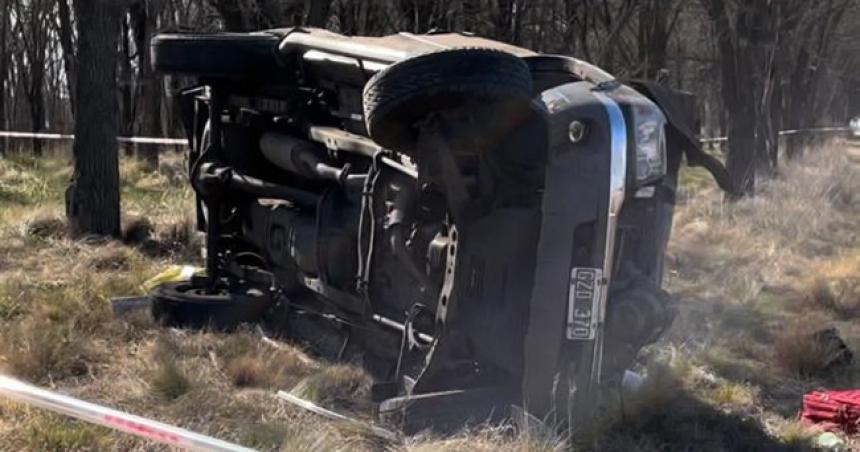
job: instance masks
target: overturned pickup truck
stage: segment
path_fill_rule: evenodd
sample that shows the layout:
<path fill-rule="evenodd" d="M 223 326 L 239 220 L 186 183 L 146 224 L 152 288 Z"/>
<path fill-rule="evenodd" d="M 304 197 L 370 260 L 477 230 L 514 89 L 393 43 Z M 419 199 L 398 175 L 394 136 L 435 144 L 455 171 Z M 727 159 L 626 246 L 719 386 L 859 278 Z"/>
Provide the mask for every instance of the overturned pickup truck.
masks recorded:
<path fill-rule="evenodd" d="M 670 296 L 661 289 L 664 255 L 672 220 L 677 175 L 683 156 L 723 177 L 719 164 L 702 153 L 693 133 L 695 110 L 690 96 L 646 82 L 623 84 L 594 66 L 567 56 L 539 54 L 519 47 L 460 33 L 349 37 L 318 29 L 290 28 L 243 34 L 161 34 L 152 41 L 152 62 L 160 73 L 195 77 L 200 83 L 180 96 L 190 143 L 190 180 L 196 192 L 198 227 L 206 233 L 206 276 L 158 287 L 152 294 L 154 315 L 166 324 L 230 328 L 241 322 L 258 321 L 330 358 L 361 363 L 378 381 L 372 392 L 381 418 L 412 432 L 426 427 L 449 428 L 501 418 L 514 406 L 566 426 L 598 414 L 602 392 L 613 390 L 642 347 L 654 341 L 672 322 L 674 311 Z"/>

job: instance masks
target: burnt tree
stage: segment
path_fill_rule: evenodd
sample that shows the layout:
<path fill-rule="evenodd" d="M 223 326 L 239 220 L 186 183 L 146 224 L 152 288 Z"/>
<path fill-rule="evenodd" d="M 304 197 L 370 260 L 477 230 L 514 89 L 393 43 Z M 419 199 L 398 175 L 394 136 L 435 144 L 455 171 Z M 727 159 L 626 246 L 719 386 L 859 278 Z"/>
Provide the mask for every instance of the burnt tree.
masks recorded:
<path fill-rule="evenodd" d="M 118 116 L 116 71 L 117 63 L 117 47 L 120 30 L 120 20 L 125 9 L 125 2 L 113 0 L 74 1 L 74 8 L 78 35 L 77 52 L 78 73 L 76 91 L 79 99 L 86 99 L 86 103 L 79 101 L 74 107 L 76 112 L 75 137 L 73 148 L 74 171 L 71 183 L 66 193 L 66 209 L 71 229 L 78 234 L 92 234 L 110 236 L 118 236 L 120 232 L 120 200 L 117 138 L 118 126 Z"/>

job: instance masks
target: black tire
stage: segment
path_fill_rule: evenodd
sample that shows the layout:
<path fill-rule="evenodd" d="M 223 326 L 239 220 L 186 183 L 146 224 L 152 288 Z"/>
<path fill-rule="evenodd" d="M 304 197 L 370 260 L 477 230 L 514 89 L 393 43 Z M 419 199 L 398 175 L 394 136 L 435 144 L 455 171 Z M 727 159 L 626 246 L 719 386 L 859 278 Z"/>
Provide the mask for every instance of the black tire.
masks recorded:
<path fill-rule="evenodd" d="M 500 50 L 480 48 L 456 48 L 421 55 L 398 62 L 376 74 L 365 86 L 363 95 L 365 122 L 370 137 L 383 147 L 408 153 L 414 146 L 417 134 L 414 124 L 433 112 L 461 107 L 473 102 L 529 102 L 532 97 L 532 78 L 528 67 L 520 58 Z"/>
<path fill-rule="evenodd" d="M 224 292 L 208 294 L 203 290 L 194 288 L 189 282 L 169 283 L 157 287 L 150 295 L 153 319 L 165 326 L 199 329 L 209 328 L 220 331 L 228 331 L 236 329 L 240 324 L 257 322 L 272 303 L 272 299 L 267 293 L 257 290 L 238 290 L 230 293 Z"/>
<path fill-rule="evenodd" d="M 202 77 L 226 79 L 251 79 L 271 76 L 283 71 L 276 54 L 280 37 L 269 33 L 260 32 L 256 33 L 169 33 L 156 35 L 151 41 L 151 53 L 153 69 L 163 73 L 187 75 Z"/>

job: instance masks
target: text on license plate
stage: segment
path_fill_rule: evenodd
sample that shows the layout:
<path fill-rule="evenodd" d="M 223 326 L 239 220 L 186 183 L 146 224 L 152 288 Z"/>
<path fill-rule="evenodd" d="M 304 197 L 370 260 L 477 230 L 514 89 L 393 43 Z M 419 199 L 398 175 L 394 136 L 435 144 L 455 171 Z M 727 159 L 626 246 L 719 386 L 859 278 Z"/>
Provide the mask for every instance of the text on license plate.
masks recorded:
<path fill-rule="evenodd" d="M 567 329 L 566 334 L 568 340 L 593 340 L 598 326 L 599 314 L 599 302 L 603 285 L 602 280 L 602 270 L 597 268 L 574 267 L 571 271 L 570 287 L 568 305 Z"/>

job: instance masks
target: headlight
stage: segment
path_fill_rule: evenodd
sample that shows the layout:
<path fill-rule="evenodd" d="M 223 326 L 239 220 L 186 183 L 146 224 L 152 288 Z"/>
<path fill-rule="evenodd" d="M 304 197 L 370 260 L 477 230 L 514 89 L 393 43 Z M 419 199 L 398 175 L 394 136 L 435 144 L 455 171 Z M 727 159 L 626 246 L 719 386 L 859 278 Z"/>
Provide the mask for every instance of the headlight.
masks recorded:
<path fill-rule="evenodd" d="M 646 184 L 654 181 L 664 176 L 667 170 L 666 153 L 666 142 L 665 129 L 666 119 L 657 106 L 649 102 L 633 106 L 634 127 L 636 154 L 635 177 L 638 184 Z"/>

